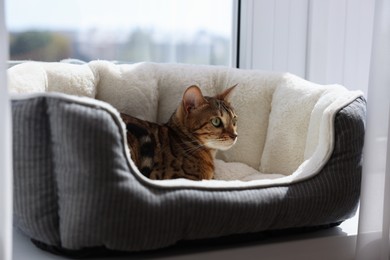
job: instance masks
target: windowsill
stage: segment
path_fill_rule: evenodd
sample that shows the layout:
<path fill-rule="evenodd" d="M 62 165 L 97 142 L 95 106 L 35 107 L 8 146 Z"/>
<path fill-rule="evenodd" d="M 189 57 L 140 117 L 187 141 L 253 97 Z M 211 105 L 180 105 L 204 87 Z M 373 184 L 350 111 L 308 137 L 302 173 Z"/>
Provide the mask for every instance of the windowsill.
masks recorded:
<path fill-rule="evenodd" d="M 134 258 L 139 259 L 178 259 L 182 260 L 203 259 L 253 259 L 257 258 L 277 260 L 282 259 L 301 259 L 299 260 L 312 259 L 320 260 L 322 259 L 343 260 L 354 259 L 358 222 L 358 212 L 354 217 L 342 223 L 340 226 L 324 230 L 300 234 L 289 235 L 241 243 L 225 245 L 210 246 L 202 245 L 180 247 L 174 247 L 164 250 L 127 256 L 123 257 L 116 257 L 115 260 L 121 260 Z M 39 260 L 68 259 L 63 257 L 57 256 L 43 251 L 35 247 L 28 238 L 18 231 L 14 229 L 13 240 L 13 259 L 18 260 Z"/>

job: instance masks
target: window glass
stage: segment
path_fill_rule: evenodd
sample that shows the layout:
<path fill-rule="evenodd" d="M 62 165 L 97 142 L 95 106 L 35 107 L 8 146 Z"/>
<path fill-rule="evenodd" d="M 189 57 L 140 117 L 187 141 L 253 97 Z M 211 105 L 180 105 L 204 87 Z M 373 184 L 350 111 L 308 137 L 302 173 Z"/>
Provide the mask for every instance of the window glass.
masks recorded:
<path fill-rule="evenodd" d="M 6 19 L 10 37 L 10 60 L 23 60 L 28 59 L 46 61 L 57 61 L 68 58 L 73 58 L 87 61 L 98 59 L 112 60 L 123 62 L 153 61 L 158 62 L 176 62 L 200 64 L 230 65 L 231 61 L 233 0 L 81 0 L 6 0 Z"/>

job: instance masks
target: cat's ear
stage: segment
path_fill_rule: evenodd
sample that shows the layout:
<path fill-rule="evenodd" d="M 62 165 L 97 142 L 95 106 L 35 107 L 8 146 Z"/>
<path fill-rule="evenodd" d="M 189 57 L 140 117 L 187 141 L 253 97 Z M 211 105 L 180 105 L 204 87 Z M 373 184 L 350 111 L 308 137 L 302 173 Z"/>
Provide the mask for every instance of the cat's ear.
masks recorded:
<path fill-rule="evenodd" d="M 229 102 L 233 92 L 234 92 L 233 90 L 235 89 L 238 84 L 235 84 L 235 85 L 227 89 L 223 92 L 217 95 L 216 98 L 222 100 Z"/>
<path fill-rule="evenodd" d="M 188 87 L 184 93 L 183 98 L 183 105 L 186 112 L 188 113 L 192 110 L 208 102 L 207 101 L 204 97 L 200 89 L 195 85 L 191 85 L 193 86 Z"/>

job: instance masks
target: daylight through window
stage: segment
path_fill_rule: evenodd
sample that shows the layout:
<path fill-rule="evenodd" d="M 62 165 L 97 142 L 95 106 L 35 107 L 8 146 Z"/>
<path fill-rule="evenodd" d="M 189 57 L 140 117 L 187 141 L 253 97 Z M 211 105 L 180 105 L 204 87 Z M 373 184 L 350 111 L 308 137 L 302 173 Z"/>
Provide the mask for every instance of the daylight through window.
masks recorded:
<path fill-rule="evenodd" d="M 233 0 L 84 0 L 80 1 L 76 0 L 57 1 L 47 0 L 6 0 L 6 18 L 10 36 L 10 60 L 19 60 L 57 61 L 69 58 L 79 59 L 85 61 L 100 59 L 130 63 L 144 61 L 223 65 L 231 65 Z"/>

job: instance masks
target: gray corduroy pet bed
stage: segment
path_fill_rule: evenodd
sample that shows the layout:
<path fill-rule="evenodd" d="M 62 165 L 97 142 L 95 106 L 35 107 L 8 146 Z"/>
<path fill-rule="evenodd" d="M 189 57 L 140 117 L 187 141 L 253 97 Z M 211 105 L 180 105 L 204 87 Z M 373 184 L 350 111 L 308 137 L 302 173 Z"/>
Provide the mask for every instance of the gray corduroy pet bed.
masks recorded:
<path fill-rule="evenodd" d="M 151 250 L 168 246 L 180 241 L 292 228 L 325 226 L 342 222 L 355 214 L 360 194 L 361 162 L 364 133 L 365 101 L 359 92 L 348 91 L 340 86 L 320 86 L 292 75 L 233 69 L 219 67 L 144 63 L 132 65 L 116 65 L 102 60 L 82 65 L 55 63 L 27 63 L 15 66 L 8 71 L 10 91 L 14 93 L 12 100 L 14 164 L 14 224 L 37 243 L 63 252 L 102 247 L 110 250 L 129 251 Z M 129 158 L 123 126 L 117 110 L 156 122 L 165 122 L 178 103 L 185 87 L 196 82 L 206 94 L 212 94 L 238 82 L 240 91 L 231 98 L 239 117 L 238 127 L 239 140 L 232 149 L 220 154 L 216 163 L 216 180 L 198 182 L 187 180 L 151 181 L 142 176 Z"/>

